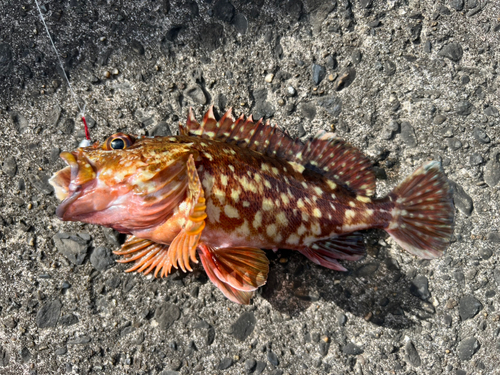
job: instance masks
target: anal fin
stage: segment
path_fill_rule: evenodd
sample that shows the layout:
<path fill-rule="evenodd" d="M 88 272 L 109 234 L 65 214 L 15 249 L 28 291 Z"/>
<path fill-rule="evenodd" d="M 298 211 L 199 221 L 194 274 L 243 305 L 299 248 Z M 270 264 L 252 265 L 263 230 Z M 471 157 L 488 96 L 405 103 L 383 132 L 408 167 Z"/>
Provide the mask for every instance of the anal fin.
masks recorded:
<path fill-rule="evenodd" d="M 206 272 L 211 281 L 222 291 L 225 296 L 236 303 L 245 304 L 249 304 L 255 290 L 266 283 L 269 270 L 269 262 L 265 254 L 261 249 L 249 247 L 219 248 L 215 249 L 204 244 L 199 244 L 199 254 Z"/>
<path fill-rule="evenodd" d="M 363 238 L 361 234 L 356 232 L 325 240 L 315 242 L 309 247 L 299 251 L 313 262 L 322 266 L 335 270 L 342 271 L 347 271 L 336 259 L 353 261 L 358 260 L 365 254 L 365 248 Z"/>

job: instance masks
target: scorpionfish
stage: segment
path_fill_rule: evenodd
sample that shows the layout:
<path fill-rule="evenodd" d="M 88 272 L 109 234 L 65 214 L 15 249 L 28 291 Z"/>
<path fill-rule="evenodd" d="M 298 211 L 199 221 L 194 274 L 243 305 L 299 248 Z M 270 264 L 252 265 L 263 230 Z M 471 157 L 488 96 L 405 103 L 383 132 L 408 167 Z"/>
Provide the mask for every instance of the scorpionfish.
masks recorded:
<path fill-rule="evenodd" d="M 134 136 L 117 132 L 104 142 L 60 154 L 68 166 L 55 174 L 50 181 L 60 202 L 56 212 L 60 219 L 102 225 L 129 235 L 120 250 L 114 252 L 122 257 L 119 262 L 136 262 L 128 271 L 136 271 L 163 277 L 179 267 L 183 272 L 192 271 L 191 263 L 197 263 L 199 257 L 209 278 L 229 300 L 248 305 L 257 288 L 265 284 L 269 270 L 269 262 L 263 249 L 290 249 L 298 251 L 315 263 L 334 270 L 345 271 L 339 260 L 358 260 L 366 253 L 360 229 L 379 228 L 385 230 L 402 248 L 419 257 L 428 259 L 440 256 L 449 244 L 453 231 L 454 210 L 450 187 L 438 161 L 427 161 L 384 198 L 375 198 L 375 176 L 370 162 L 359 150 L 327 133 L 304 142 L 292 138 L 278 127 L 242 116 L 235 120 L 230 109 L 217 121 L 211 107 L 199 123 L 190 109 L 186 125 L 180 124 L 179 136 L 154 137 Z"/>

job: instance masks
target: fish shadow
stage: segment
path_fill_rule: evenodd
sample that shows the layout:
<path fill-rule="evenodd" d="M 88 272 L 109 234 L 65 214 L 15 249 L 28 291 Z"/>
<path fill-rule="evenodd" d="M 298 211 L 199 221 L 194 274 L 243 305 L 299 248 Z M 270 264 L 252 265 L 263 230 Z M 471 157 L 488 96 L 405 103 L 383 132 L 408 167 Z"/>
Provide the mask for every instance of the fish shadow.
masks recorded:
<path fill-rule="evenodd" d="M 267 284 L 261 289 L 261 295 L 278 311 L 293 317 L 298 315 L 310 307 L 313 303 L 320 304 L 324 301 L 332 301 L 341 309 L 376 325 L 397 330 L 409 328 L 419 320 L 425 320 L 431 318 L 435 312 L 432 304 L 417 297 L 411 281 L 401 270 L 396 260 L 391 258 L 386 248 L 376 244 L 368 245 L 367 256 L 358 262 L 342 262 L 343 267 L 349 268 L 347 272 L 338 272 L 316 265 L 296 251 L 281 250 L 276 253 L 268 252 L 270 263 L 270 270 Z M 384 237 L 380 231 L 371 231 L 365 236 L 369 243 Z"/>

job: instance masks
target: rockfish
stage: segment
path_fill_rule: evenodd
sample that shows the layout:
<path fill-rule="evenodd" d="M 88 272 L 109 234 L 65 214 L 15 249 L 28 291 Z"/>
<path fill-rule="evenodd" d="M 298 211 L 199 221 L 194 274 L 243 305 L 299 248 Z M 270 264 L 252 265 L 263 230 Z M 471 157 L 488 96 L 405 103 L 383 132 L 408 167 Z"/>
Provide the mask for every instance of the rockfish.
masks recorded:
<path fill-rule="evenodd" d="M 371 228 L 385 229 L 400 246 L 416 256 L 427 259 L 439 257 L 449 244 L 453 229 L 454 211 L 450 187 L 439 163 L 435 161 L 426 162 L 386 197 L 375 198 L 375 178 L 370 162 L 360 151 L 341 140 L 326 134 L 305 142 L 292 138 L 277 127 L 242 116 L 235 120 L 230 110 L 217 122 L 211 107 L 200 124 L 190 109 L 186 125 L 180 125 L 180 135 L 163 137 L 134 136 L 121 133 L 114 134 L 104 142 L 60 154 L 68 166 L 55 174 L 50 181 L 61 204 L 56 208 L 59 219 L 103 225 L 129 235 L 120 250 L 114 252 L 124 257 L 119 262 L 136 262 L 129 270 L 164 277 L 174 268 L 192 272 L 190 262 L 197 263 L 199 257 L 210 280 L 232 301 L 247 305 L 257 289 L 266 283 L 270 263 L 262 249 L 288 249 L 297 250 L 315 263 L 334 270 L 346 271 L 338 260 L 359 260 L 365 253 L 363 238 L 359 231 Z"/>

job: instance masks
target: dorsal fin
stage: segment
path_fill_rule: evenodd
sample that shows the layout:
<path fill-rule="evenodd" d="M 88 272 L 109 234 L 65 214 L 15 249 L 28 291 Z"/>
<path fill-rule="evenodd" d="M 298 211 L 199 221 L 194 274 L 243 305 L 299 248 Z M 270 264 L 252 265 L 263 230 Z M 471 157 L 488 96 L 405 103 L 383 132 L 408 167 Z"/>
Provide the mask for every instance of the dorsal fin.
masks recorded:
<path fill-rule="evenodd" d="M 232 115 L 232 109 L 228 110 L 219 121 L 215 120 L 212 105 L 204 116 L 201 124 L 197 121 L 191 108 L 190 109 L 187 122 L 185 126 L 180 125 L 180 134 L 198 136 L 204 138 L 223 141 L 241 147 L 250 149 L 271 157 L 281 158 L 296 165 L 301 165 L 306 169 L 319 173 L 326 177 L 346 186 L 358 194 L 369 196 L 375 194 L 375 177 L 371 167 L 371 162 L 357 149 L 342 140 L 323 135 L 317 137 L 304 143 L 298 139 L 294 139 L 278 127 L 270 125 L 269 119 L 264 125 L 262 118 L 256 123 L 250 115 L 247 119 L 242 115 L 236 120 Z"/>

